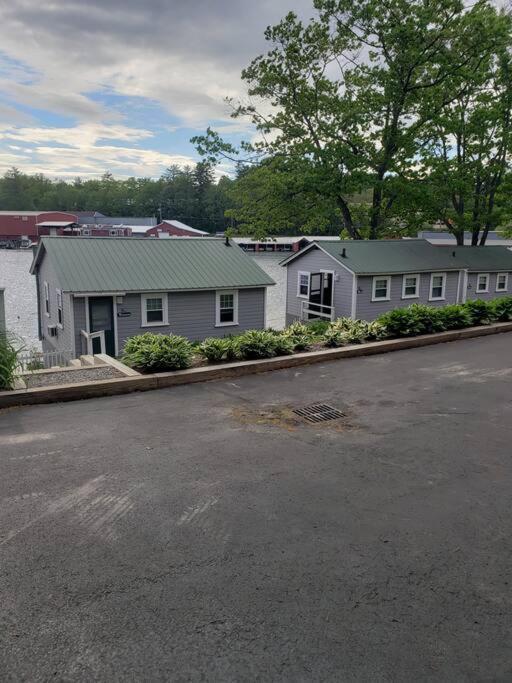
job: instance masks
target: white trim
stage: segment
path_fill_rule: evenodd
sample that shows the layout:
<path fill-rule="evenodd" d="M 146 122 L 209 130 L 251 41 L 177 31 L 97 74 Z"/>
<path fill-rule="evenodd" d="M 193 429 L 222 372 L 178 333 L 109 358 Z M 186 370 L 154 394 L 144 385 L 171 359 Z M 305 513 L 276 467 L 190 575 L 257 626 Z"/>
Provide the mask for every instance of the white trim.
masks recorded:
<path fill-rule="evenodd" d="M 507 292 L 508 290 L 508 286 L 509 274 L 508 272 L 504 273 L 498 273 L 500 272 L 496 273 L 496 286 L 495 291 L 500 293 Z M 505 277 L 505 287 L 501 289 L 498 289 L 498 283 L 500 275 Z"/>
<path fill-rule="evenodd" d="M 482 272 L 484 273 L 477 273 L 476 282 L 476 287 L 475 289 L 476 293 L 485 293 L 489 292 L 490 277 L 490 273 L 486 272 Z M 485 289 L 480 289 L 479 285 L 479 281 L 480 277 L 484 277 L 486 278 L 486 282 Z"/>
<path fill-rule="evenodd" d="M 457 283 L 457 287 L 456 302 L 458 305 L 461 295 L 461 290 L 460 292 L 461 284 L 461 277 L 462 271 L 459 271 L 458 276 Z"/>
<path fill-rule="evenodd" d="M 285 258 L 284 260 L 279 262 L 279 265 L 283 266 L 287 266 L 290 262 L 296 258 L 305 254 L 311 250 L 311 249 L 316 248 L 320 250 L 330 258 L 337 264 L 349 272 L 353 274 L 356 272 L 344 264 L 320 246 L 319 244 L 313 242 L 303 249 L 298 251 Z M 340 239 L 340 245 L 342 242 Z"/>
<path fill-rule="evenodd" d="M 57 321 L 57 327 L 62 330 L 63 328 L 63 322 L 64 318 L 63 311 L 63 302 L 62 289 L 56 288 L 56 299 Z M 60 322 L 59 319 L 59 310 L 60 312 Z M 60 300 L 60 307 L 59 304 L 59 298 Z"/>
<path fill-rule="evenodd" d="M 238 290 L 216 290 L 215 307 L 215 327 L 229 327 L 238 326 Z M 225 322 L 220 322 L 220 296 L 224 294 L 233 294 L 233 321 Z"/>
<path fill-rule="evenodd" d="M 264 298 L 263 302 L 264 310 L 263 320 L 264 324 L 264 329 L 267 329 L 267 291 L 265 287 L 264 294 Z M 285 314 L 286 316 L 286 311 Z"/>
<path fill-rule="evenodd" d="M 157 292 L 153 293 L 141 293 L 141 328 L 152 327 L 159 327 L 168 326 L 168 294 L 165 292 Z M 162 298 L 162 321 L 148 322 L 147 315 L 146 300 L 156 298 Z"/>
<path fill-rule="evenodd" d="M 357 297 L 358 279 L 356 274 L 354 272 L 353 276 L 352 285 L 351 309 L 351 317 L 354 321 L 356 319 L 357 303 Z"/>
<path fill-rule="evenodd" d="M 404 273 L 402 281 L 402 299 L 412 299 L 419 298 L 420 292 L 420 273 Z M 407 278 L 415 278 L 416 281 L 415 292 L 414 294 L 406 294 L 406 282 Z"/>
<path fill-rule="evenodd" d="M 463 277 L 462 292 L 462 299 L 461 303 L 465 303 L 467 299 L 468 281 L 468 270 L 466 269 L 462 272 L 464 273 Z"/>
<path fill-rule="evenodd" d="M 372 296 L 371 301 L 373 302 L 386 301 L 390 301 L 391 297 L 391 275 L 374 275 L 372 283 Z M 376 283 L 379 280 L 387 282 L 387 293 L 386 297 L 375 297 Z"/>
<path fill-rule="evenodd" d="M 446 287 L 447 273 L 445 272 L 432 272 L 430 278 L 429 297 L 429 301 L 436 301 L 445 300 Z M 442 277 L 442 295 L 439 297 L 433 297 L 432 293 L 433 287 L 433 281 L 434 277 Z"/>
<path fill-rule="evenodd" d="M 271 284 L 269 283 L 244 286 L 230 285 L 214 287 L 193 288 L 173 289 L 138 290 L 98 291 L 76 292 L 72 290 L 62 290 L 65 292 L 71 293 L 77 298 L 83 297 L 120 296 L 125 296 L 131 294 L 158 294 L 164 291 L 168 293 L 195 292 L 210 292 L 220 290 L 225 290 L 232 291 L 234 287 L 238 290 L 245 290 L 258 289 L 275 286 L 275 281 Z"/>
<path fill-rule="evenodd" d="M 89 295 L 85 297 L 86 317 L 86 330 L 84 330 L 88 333 L 90 333 L 90 322 L 89 301 Z"/>
<path fill-rule="evenodd" d="M 310 289 L 311 273 L 307 271 L 297 271 L 297 297 L 300 298 L 309 299 Z M 301 294 L 300 292 L 301 280 L 301 276 L 307 276 L 308 278 L 307 290 L 307 294 Z"/>
<path fill-rule="evenodd" d="M 112 296 L 112 311 L 114 331 L 114 345 L 115 357 L 119 356 L 118 333 L 118 324 L 117 307 L 117 303 L 116 296 Z"/>
<path fill-rule="evenodd" d="M 44 310 L 45 316 L 49 318 L 50 316 L 51 309 L 50 300 L 50 294 L 49 285 L 47 281 L 43 281 L 44 297 Z"/>
<path fill-rule="evenodd" d="M 76 357 L 76 337 L 75 330 L 74 307 L 74 298 L 71 293 L 69 296 L 70 321 L 71 335 L 71 349 L 74 357 Z"/>

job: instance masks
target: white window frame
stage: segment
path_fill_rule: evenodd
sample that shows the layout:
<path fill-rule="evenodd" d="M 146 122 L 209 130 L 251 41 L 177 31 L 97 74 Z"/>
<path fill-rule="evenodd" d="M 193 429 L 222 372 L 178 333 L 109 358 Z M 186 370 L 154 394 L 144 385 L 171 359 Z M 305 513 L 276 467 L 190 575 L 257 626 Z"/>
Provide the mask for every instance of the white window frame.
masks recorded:
<path fill-rule="evenodd" d="M 61 329 L 63 329 L 63 309 L 62 294 L 62 290 L 56 288 L 56 298 L 57 306 L 56 304 L 57 312 L 57 326 Z"/>
<path fill-rule="evenodd" d="M 305 299 L 309 299 L 310 289 L 310 276 L 311 276 L 310 272 L 304 271 L 298 271 L 297 276 L 297 297 Z M 307 287 L 307 294 L 302 294 L 300 290 L 301 290 L 301 276 L 307 276 L 308 280 Z"/>
<path fill-rule="evenodd" d="M 231 327 L 239 325 L 238 318 L 238 290 L 216 290 L 215 315 L 215 327 Z M 220 317 L 220 305 L 221 295 L 233 295 L 233 321 L 221 322 Z"/>
<path fill-rule="evenodd" d="M 391 297 L 391 276 L 379 275 L 373 277 L 372 288 L 372 296 L 371 301 L 373 302 L 390 301 Z M 385 297 L 376 297 L 376 285 L 377 281 L 384 281 L 384 279 L 387 283 L 386 288 L 387 293 Z"/>
<path fill-rule="evenodd" d="M 408 299 L 419 298 L 420 280 L 420 274 L 403 274 L 402 291 L 402 299 Z M 416 282 L 415 293 L 413 294 L 406 294 L 406 282 L 407 278 L 415 278 Z"/>
<path fill-rule="evenodd" d="M 509 274 L 508 272 L 506 273 L 497 273 L 496 276 L 496 286 L 495 291 L 498 292 L 507 292 L 508 290 L 508 284 Z M 504 288 L 498 288 L 499 280 L 500 276 L 505 278 L 505 284 Z"/>
<path fill-rule="evenodd" d="M 91 234 L 91 230 L 87 228 L 84 228 L 82 231 L 82 235 L 85 236 L 90 236 Z"/>
<path fill-rule="evenodd" d="M 45 281 L 43 284 L 44 290 L 44 310 L 46 317 L 50 317 L 50 299 L 49 286 L 48 282 Z"/>
<path fill-rule="evenodd" d="M 446 272 L 432 272 L 430 278 L 429 297 L 429 301 L 438 301 L 445 300 L 446 296 L 446 284 L 447 276 Z M 437 297 L 433 297 L 433 283 L 435 277 L 442 277 L 442 292 L 441 296 Z"/>
<path fill-rule="evenodd" d="M 490 274 L 491 273 L 477 273 L 476 284 L 476 293 L 485 293 L 489 292 Z M 480 283 L 479 285 L 480 277 L 485 277 L 486 279 L 486 284 L 484 289 L 480 288 Z"/>
<path fill-rule="evenodd" d="M 141 293 L 141 327 L 162 327 L 168 325 L 168 294 L 164 292 L 156 292 L 152 293 Z M 146 300 L 156 298 L 162 298 L 162 321 L 147 321 L 147 309 Z"/>
<path fill-rule="evenodd" d="M 117 236 L 117 230 L 115 229 L 110 229 L 109 232 L 109 236 L 113 237 Z"/>

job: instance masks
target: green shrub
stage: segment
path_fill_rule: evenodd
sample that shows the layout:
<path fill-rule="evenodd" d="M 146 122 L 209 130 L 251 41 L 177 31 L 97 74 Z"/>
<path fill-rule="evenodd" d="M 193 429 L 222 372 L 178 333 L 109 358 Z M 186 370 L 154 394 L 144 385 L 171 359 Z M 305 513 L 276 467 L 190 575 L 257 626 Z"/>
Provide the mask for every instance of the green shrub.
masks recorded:
<path fill-rule="evenodd" d="M 210 363 L 216 363 L 233 360 L 237 354 L 237 345 L 235 337 L 228 337 L 226 338 L 207 338 L 199 345 L 198 350 L 201 355 Z"/>
<path fill-rule="evenodd" d="M 15 337 L 5 333 L 0 333 L 0 390 L 9 390 L 13 388 L 15 378 L 19 365 L 18 356 L 22 349 L 21 345 L 17 344 Z"/>
<path fill-rule="evenodd" d="M 275 335 L 274 340 L 274 350 L 273 355 L 279 356 L 292 354 L 296 348 L 292 339 L 287 336 L 283 333 L 279 335 Z"/>
<path fill-rule="evenodd" d="M 497 298 L 490 302 L 490 304 L 494 316 L 497 321 L 503 322 L 512 321 L 512 297 L 507 296 L 505 297 Z"/>
<path fill-rule="evenodd" d="M 367 323 L 367 338 L 372 341 L 385 339 L 389 335 L 384 325 L 377 320 Z"/>
<path fill-rule="evenodd" d="M 441 308 L 434 307 L 422 304 L 414 304 L 405 308 L 400 308 L 389 311 L 380 316 L 377 321 L 385 330 L 385 334 L 390 337 L 401 337 L 414 336 L 442 331 L 446 329 L 441 311 Z"/>
<path fill-rule="evenodd" d="M 147 333 L 129 338 L 124 345 L 123 361 L 128 365 L 144 372 L 177 370 L 189 367 L 191 362 L 193 351 L 192 345 L 186 338 L 175 335 L 166 335 L 147 332 Z"/>
<path fill-rule="evenodd" d="M 241 358 L 247 360 L 271 357 L 275 355 L 276 347 L 276 340 L 278 336 L 267 330 L 248 330 L 237 338 L 238 353 Z"/>
<path fill-rule="evenodd" d="M 445 330 L 459 329 L 471 326 L 471 317 L 467 309 L 462 304 L 455 304 L 442 307 L 439 310 Z"/>
<path fill-rule="evenodd" d="M 470 325 L 487 325 L 493 322 L 497 319 L 497 315 L 491 301 L 490 303 L 483 300 L 470 300 L 465 303 L 464 306 L 470 317 L 471 321 Z"/>
<path fill-rule="evenodd" d="M 314 336 L 309 326 L 301 322 L 298 321 L 293 323 L 282 332 L 283 336 L 291 342 L 294 351 L 306 351 L 314 341 Z"/>
<path fill-rule="evenodd" d="M 330 324 L 323 337 L 324 341 L 327 346 L 341 346 L 346 344 L 363 343 L 369 336 L 369 323 L 361 320 L 354 320 L 342 317 L 336 320 Z"/>
<path fill-rule="evenodd" d="M 304 324 L 308 329 L 309 333 L 314 337 L 318 338 L 322 338 L 325 333 L 329 327 L 330 323 L 325 320 L 313 320 Z"/>

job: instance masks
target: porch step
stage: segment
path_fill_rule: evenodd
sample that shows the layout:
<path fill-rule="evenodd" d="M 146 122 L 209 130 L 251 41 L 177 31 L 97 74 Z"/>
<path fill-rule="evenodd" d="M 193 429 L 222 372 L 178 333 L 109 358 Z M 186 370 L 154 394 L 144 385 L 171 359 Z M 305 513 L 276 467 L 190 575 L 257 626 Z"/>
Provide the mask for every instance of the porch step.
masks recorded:
<path fill-rule="evenodd" d="M 95 364 L 94 356 L 92 355 L 82 355 L 81 354 L 80 359 L 82 366 L 94 366 Z"/>
<path fill-rule="evenodd" d="M 79 368 L 82 367 L 82 363 L 80 359 L 78 358 L 74 358 L 69 360 L 68 365 L 70 367 L 75 367 Z"/>

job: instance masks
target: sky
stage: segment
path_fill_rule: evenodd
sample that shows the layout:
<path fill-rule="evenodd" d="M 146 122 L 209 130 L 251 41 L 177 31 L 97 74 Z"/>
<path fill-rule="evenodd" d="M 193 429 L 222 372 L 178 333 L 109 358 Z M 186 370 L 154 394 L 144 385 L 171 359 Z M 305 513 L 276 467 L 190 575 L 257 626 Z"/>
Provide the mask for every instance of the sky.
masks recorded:
<path fill-rule="evenodd" d="M 187 165 L 199 159 L 189 138 L 204 132 L 208 124 L 234 143 L 252 135 L 246 122 L 231 119 L 224 97 L 244 98 L 240 70 L 267 47 L 262 33 L 267 25 L 276 23 L 291 9 L 303 16 L 313 15 L 311 0 L 0 0 L 0 175 L 14 165 L 26 173 L 43 173 L 53 178 L 96 177 L 109 170 L 117 177 L 141 176 L 158 177 L 170 164 Z"/>

